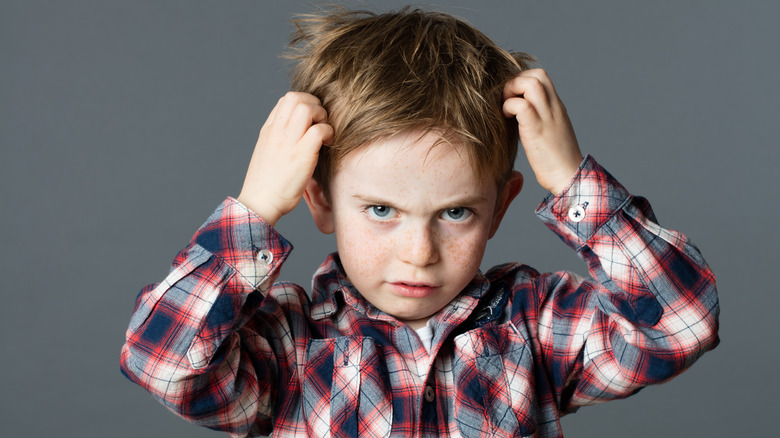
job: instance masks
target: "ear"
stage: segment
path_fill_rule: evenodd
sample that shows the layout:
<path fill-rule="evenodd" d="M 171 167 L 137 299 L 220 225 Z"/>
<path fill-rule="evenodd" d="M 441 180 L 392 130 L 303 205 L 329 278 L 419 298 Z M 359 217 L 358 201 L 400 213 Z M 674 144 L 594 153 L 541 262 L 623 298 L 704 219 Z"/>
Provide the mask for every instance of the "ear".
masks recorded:
<path fill-rule="evenodd" d="M 312 178 L 309 181 L 304 191 L 303 197 L 308 206 L 314 221 L 317 227 L 322 233 L 329 234 L 334 233 L 334 227 L 332 210 L 321 186 Z"/>
<path fill-rule="evenodd" d="M 513 200 L 520 192 L 523 186 L 523 177 L 521 173 L 517 171 L 513 171 L 508 181 L 499 194 L 490 229 L 489 238 L 492 238 L 496 232 L 509 206 Z"/>

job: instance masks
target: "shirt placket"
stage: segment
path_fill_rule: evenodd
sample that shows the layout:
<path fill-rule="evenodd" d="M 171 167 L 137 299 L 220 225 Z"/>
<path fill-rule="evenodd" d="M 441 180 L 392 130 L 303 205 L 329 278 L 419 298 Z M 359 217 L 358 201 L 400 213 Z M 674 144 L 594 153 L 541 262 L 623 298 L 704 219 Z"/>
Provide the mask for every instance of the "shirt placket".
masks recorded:
<path fill-rule="evenodd" d="M 420 388 L 417 398 L 419 408 L 418 413 L 418 429 L 420 437 L 439 437 L 445 434 L 449 437 L 451 430 L 447 416 L 447 405 L 449 401 L 452 383 L 452 366 L 447 367 L 446 363 L 451 363 L 450 350 L 445 349 L 440 355 L 442 344 L 459 325 L 464 323 L 474 309 L 478 300 L 472 297 L 462 295 L 450 304 L 436 322 L 434 340 L 427 365 L 427 373 Z M 448 357 L 439 357 L 446 354 Z M 445 371 L 449 368 L 449 374 Z"/>

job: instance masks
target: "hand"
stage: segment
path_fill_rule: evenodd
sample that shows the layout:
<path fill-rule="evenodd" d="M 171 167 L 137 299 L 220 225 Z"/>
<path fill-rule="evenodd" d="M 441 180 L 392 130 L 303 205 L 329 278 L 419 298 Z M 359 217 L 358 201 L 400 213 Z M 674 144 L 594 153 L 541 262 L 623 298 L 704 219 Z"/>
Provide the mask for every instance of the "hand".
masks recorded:
<path fill-rule="evenodd" d="M 506 84 L 503 91 L 503 112 L 506 117 L 517 117 L 520 140 L 532 169 L 540 185 L 556 195 L 565 189 L 571 179 L 575 174 L 583 158 L 578 145 L 575 134 L 565 108 L 558 96 L 551 81 L 543 69 L 531 69 L 522 72 Z"/>
<path fill-rule="evenodd" d="M 327 122 L 327 113 L 318 98 L 308 93 L 289 92 L 279 100 L 261 129 L 238 200 L 265 220 L 269 225 L 274 226 L 279 218 L 293 210 L 299 202 L 318 161 L 319 151 L 322 145 L 333 141 L 333 129 Z"/>

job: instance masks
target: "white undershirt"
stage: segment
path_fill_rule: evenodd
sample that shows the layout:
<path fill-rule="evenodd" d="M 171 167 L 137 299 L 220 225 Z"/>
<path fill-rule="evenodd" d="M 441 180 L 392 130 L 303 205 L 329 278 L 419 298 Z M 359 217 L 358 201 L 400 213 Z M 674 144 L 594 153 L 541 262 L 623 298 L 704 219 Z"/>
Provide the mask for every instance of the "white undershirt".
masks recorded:
<path fill-rule="evenodd" d="M 432 346 L 433 332 L 433 318 L 429 318 L 425 326 L 415 330 L 418 336 L 426 350 L 426 351 L 430 352 Z"/>

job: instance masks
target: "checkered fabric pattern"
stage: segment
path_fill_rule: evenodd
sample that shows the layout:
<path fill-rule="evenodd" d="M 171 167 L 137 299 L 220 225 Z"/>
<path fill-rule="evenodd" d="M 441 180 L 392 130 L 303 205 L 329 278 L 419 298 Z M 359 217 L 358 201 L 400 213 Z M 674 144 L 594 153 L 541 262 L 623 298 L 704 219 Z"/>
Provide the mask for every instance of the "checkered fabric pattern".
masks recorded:
<path fill-rule="evenodd" d="M 581 406 L 628 396 L 647 385 L 666 381 L 689 367 L 697 358 L 718 344 L 718 306 L 714 277 L 697 250 L 682 234 L 659 227 L 647 201 L 631 195 L 589 156 L 568 188 L 560 195 L 546 198 L 536 214 L 587 262 L 592 279 L 564 272 L 543 274 L 518 263 L 504 264 L 476 277 L 460 295 L 434 316 L 434 339 L 428 353 L 413 330 L 367 303 L 346 279 L 335 253 L 316 272 L 310 297 L 300 285 L 274 282 L 292 246 L 259 218 L 231 197 L 222 203 L 176 258 L 165 281 L 145 287 L 139 294 L 121 354 L 121 371 L 176 413 L 196 423 L 238 436 L 376 436 L 509 436 L 561 437 L 559 417 Z"/>

